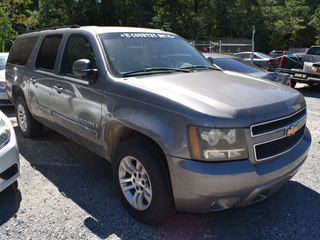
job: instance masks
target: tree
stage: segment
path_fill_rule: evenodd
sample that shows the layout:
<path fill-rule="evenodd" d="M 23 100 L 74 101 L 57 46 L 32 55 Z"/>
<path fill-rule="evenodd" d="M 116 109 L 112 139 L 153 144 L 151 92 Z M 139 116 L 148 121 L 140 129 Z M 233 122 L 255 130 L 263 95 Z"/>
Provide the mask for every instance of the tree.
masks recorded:
<path fill-rule="evenodd" d="M 309 22 L 308 26 L 310 26 L 315 29 L 314 33 L 315 33 L 316 42 L 319 46 L 320 44 L 320 5 L 318 5 L 318 6 L 311 18 L 310 22 Z"/>
<path fill-rule="evenodd" d="M 304 0 L 294 0 L 278 1 L 270 0 L 268 1 L 261 1 L 260 4 L 264 7 L 262 7 L 265 17 L 266 21 L 268 21 L 268 25 L 269 45 L 271 49 L 289 49 L 289 47 L 297 47 L 308 46 L 315 41 L 313 32 L 312 27 L 308 26 L 308 24 L 310 21 L 311 12 L 310 7 L 306 5 Z"/>
<path fill-rule="evenodd" d="M 0 51 L 4 51 L 8 49 L 11 44 L 16 37 L 18 33 L 17 32 L 14 28 L 14 26 L 24 21 L 25 19 L 25 15 L 23 14 L 23 10 L 24 6 L 29 6 L 27 5 L 31 4 L 31 0 L 3 0 L 0 3 Z"/>

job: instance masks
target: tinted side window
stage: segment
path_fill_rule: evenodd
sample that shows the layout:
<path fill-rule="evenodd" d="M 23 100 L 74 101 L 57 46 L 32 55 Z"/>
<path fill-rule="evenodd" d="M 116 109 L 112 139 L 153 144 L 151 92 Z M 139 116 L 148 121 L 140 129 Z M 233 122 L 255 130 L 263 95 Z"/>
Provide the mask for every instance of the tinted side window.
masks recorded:
<path fill-rule="evenodd" d="M 67 43 L 63 58 L 61 70 L 62 73 L 72 74 L 73 75 L 72 67 L 74 62 L 80 59 L 89 59 L 92 65 L 92 68 L 97 68 L 95 56 L 91 45 L 87 38 L 81 35 L 71 35 Z"/>
<path fill-rule="evenodd" d="M 307 54 L 318 55 L 320 55 L 320 47 L 312 47 L 308 50 Z"/>
<path fill-rule="evenodd" d="M 10 51 L 9 57 L 7 62 L 13 64 L 24 65 L 22 66 L 26 65 L 27 62 L 36 43 L 39 37 L 37 36 L 35 37 L 30 37 L 20 38 L 16 39 Z"/>
<path fill-rule="evenodd" d="M 39 68 L 49 70 L 54 70 L 54 66 L 58 50 L 62 39 L 62 35 L 50 35 L 46 37 L 45 37 L 39 50 L 39 51 L 36 62 L 36 68 Z"/>

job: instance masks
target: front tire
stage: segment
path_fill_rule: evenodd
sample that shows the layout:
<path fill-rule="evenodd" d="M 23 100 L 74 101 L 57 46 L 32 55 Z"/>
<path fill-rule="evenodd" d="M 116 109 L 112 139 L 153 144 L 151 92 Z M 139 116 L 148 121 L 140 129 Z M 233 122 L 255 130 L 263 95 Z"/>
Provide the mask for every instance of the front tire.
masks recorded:
<path fill-rule="evenodd" d="M 24 99 L 22 97 L 18 97 L 17 101 L 16 102 L 16 114 L 18 125 L 22 135 L 27 138 L 35 137 L 40 135 L 42 132 L 43 126 L 41 123 L 34 119 L 29 110 L 26 104 Z"/>
<path fill-rule="evenodd" d="M 128 139 L 120 144 L 116 150 L 113 163 L 113 179 L 120 201 L 129 214 L 134 218 L 146 224 L 157 224 L 162 222 L 174 214 L 175 210 L 173 199 L 171 186 L 168 169 L 165 160 L 153 145 L 146 140 L 138 139 Z"/>

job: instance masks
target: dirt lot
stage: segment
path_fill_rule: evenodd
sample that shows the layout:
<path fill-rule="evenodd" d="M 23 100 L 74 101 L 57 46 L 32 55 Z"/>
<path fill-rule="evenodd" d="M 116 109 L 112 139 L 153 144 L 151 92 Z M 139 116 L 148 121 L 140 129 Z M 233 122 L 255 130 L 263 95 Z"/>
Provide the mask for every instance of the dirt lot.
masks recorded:
<path fill-rule="evenodd" d="M 295 175 L 293 179 L 272 196 L 265 200 L 247 207 L 234 209 L 208 214 L 199 214 L 179 213 L 160 226 L 150 226 L 142 224 L 132 219 L 122 207 L 116 195 L 111 176 L 111 165 L 105 160 L 53 131 L 47 131 L 43 136 L 33 139 L 22 138 L 16 126 L 21 162 L 21 176 L 18 181 L 18 190 L 0 192 L 0 239 L 174 239 L 312 239 L 320 237 L 320 166 L 319 162 L 320 136 L 319 120 L 320 114 L 320 86 L 309 87 L 298 83 L 296 89 L 303 93 L 306 98 L 308 109 L 308 126 L 312 134 L 313 140 L 308 159 L 300 171 Z M 16 127 L 13 107 L 0 109 L 8 115 Z"/>

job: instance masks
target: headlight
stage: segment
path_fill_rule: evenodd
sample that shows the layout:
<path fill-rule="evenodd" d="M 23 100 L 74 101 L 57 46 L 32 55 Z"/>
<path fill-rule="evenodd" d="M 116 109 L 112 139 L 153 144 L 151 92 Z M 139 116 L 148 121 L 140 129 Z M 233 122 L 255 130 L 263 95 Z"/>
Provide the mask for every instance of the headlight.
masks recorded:
<path fill-rule="evenodd" d="M 11 134 L 9 126 L 5 123 L 6 122 L 2 120 L 4 119 L 0 119 L 0 149 L 2 149 L 10 140 Z"/>
<path fill-rule="evenodd" d="M 235 129 L 198 127 L 194 126 L 189 126 L 189 143 L 191 155 L 193 159 L 203 160 L 210 161 L 218 161 L 235 160 L 248 158 L 247 148 L 246 141 L 243 129 L 234 128 Z"/>

